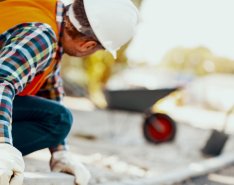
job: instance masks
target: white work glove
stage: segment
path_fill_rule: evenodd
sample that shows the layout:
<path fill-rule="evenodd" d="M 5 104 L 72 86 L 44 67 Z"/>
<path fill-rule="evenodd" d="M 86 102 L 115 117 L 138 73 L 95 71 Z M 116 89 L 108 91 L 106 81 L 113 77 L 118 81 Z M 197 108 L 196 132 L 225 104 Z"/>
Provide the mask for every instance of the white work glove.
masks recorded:
<path fill-rule="evenodd" d="M 91 177 L 90 173 L 87 169 L 82 163 L 74 161 L 72 158 L 71 154 L 67 151 L 58 151 L 53 153 L 51 158 L 50 163 L 51 171 L 56 172 L 62 172 L 74 175 L 75 177 L 75 181 L 77 185 L 87 185 Z"/>
<path fill-rule="evenodd" d="M 0 143 L 0 185 L 21 185 L 23 184 L 24 174 L 23 174 L 25 166 L 23 158 L 21 152 L 11 145 L 10 144 Z"/>

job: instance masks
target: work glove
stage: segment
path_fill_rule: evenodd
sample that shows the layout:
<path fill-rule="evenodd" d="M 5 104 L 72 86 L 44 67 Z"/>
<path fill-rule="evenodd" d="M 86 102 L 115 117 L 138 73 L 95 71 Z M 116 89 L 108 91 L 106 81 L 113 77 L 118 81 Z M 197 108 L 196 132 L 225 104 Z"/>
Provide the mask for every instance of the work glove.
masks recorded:
<path fill-rule="evenodd" d="M 51 171 L 56 172 L 62 172 L 74 175 L 75 177 L 75 179 L 76 185 L 87 185 L 91 177 L 90 173 L 87 169 L 83 164 L 79 162 L 75 162 L 72 158 L 71 154 L 67 151 L 58 151 L 53 153 L 51 158 L 50 163 Z"/>
<path fill-rule="evenodd" d="M 23 174 L 25 166 L 23 158 L 21 152 L 11 145 L 10 144 L 0 143 L 0 185 L 21 185 L 23 184 L 24 174 Z"/>

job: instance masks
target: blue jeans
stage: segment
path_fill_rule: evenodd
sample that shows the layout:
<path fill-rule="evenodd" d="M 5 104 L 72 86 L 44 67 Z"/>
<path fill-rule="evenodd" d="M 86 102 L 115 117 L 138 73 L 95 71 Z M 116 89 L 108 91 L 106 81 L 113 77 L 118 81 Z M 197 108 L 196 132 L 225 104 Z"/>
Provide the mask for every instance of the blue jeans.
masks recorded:
<path fill-rule="evenodd" d="M 16 96 L 13 102 L 12 129 L 13 144 L 17 149 L 21 151 L 24 156 L 35 151 L 46 148 L 54 147 L 60 144 L 65 144 L 65 140 L 71 128 L 73 120 L 71 112 L 66 108 L 62 105 L 55 101 L 35 96 Z"/>

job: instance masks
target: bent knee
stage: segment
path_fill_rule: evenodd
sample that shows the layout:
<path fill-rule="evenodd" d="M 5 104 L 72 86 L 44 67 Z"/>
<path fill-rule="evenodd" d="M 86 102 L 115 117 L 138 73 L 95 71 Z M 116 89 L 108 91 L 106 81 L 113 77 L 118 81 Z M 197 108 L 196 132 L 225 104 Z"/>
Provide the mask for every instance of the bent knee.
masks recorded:
<path fill-rule="evenodd" d="M 64 124 L 69 128 L 72 126 L 73 120 L 73 116 L 70 110 L 63 106 L 62 105 L 62 109 L 60 113 L 60 122 Z"/>
<path fill-rule="evenodd" d="M 65 107 L 61 105 L 61 106 L 57 108 L 56 113 L 57 111 L 56 115 L 55 130 L 56 136 L 57 134 L 59 138 L 61 137 L 65 137 L 61 139 L 63 139 L 67 136 L 71 129 L 73 121 L 73 117 L 71 111 Z"/>

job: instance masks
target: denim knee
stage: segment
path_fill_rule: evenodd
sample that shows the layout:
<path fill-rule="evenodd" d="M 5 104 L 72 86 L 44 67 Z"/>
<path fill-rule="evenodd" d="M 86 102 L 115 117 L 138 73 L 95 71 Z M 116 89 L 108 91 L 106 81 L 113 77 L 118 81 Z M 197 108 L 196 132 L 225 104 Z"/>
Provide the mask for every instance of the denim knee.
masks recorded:
<path fill-rule="evenodd" d="M 60 141 L 64 141 L 65 137 L 66 138 L 70 131 L 72 126 L 73 121 L 73 117 L 71 111 L 62 105 L 60 105 L 55 109 L 56 113 L 53 115 L 57 118 L 54 119 L 55 123 L 54 123 L 55 128 L 53 132 L 55 137 Z"/>

